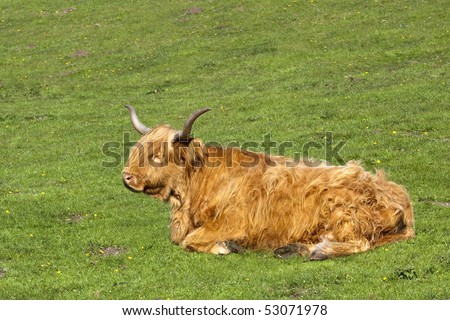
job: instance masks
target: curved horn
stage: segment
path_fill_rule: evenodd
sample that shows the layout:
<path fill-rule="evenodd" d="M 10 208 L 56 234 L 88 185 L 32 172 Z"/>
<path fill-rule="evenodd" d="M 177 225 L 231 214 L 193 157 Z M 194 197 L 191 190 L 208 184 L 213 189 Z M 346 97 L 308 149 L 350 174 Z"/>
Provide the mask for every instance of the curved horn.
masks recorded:
<path fill-rule="evenodd" d="M 126 104 L 125 109 L 126 107 L 129 111 L 132 124 L 135 129 L 142 135 L 146 134 L 147 132 L 151 131 L 151 128 L 146 127 L 143 123 L 141 123 L 137 116 L 135 109 L 131 106 Z"/>
<path fill-rule="evenodd" d="M 204 113 L 211 110 L 211 108 L 204 108 L 196 111 L 192 113 L 186 121 L 182 132 L 176 134 L 173 140 L 176 141 L 188 142 L 191 131 L 193 124 L 198 117 Z"/>

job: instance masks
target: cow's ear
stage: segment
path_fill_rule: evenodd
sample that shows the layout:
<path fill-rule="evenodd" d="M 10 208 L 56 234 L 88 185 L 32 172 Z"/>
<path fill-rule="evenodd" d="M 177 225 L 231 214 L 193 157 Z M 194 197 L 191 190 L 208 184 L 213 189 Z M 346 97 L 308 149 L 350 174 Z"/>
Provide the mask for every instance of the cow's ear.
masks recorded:
<path fill-rule="evenodd" d="M 190 163 L 199 166 L 203 164 L 204 156 L 204 143 L 201 139 L 197 138 L 195 138 L 190 142 L 189 147 L 191 159 Z"/>
<path fill-rule="evenodd" d="M 174 161 L 178 164 L 186 165 L 188 167 L 197 167 L 201 166 L 203 162 L 204 148 L 204 142 L 200 139 L 197 138 L 193 139 L 189 139 L 189 141 L 173 141 Z"/>

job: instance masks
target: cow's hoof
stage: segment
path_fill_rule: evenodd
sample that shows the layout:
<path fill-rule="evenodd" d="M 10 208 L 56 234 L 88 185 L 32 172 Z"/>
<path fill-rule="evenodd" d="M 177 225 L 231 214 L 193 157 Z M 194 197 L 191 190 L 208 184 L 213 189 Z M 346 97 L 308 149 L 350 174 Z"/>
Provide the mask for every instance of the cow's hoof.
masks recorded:
<path fill-rule="evenodd" d="M 282 259 L 290 258 L 294 256 L 298 256 L 299 255 L 303 257 L 308 256 L 310 252 L 309 248 L 305 245 L 300 243 L 294 243 L 296 244 L 291 244 L 275 249 L 274 252 L 275 256 Z"/>
<path fill-rule="evenodd" d="M 274 252 L 275 256 L 279 258 L 284 259 L 290 258 L 299 254 L 298 250 L 299 246 L 295 244 L 292 244 L 285 246 L 275 249 Z"/>
<path fill-rule="evenodd" d="M 211 251 L 211 253 L 217 254 L 224 255 L 232 253 L 240 253 L 244 251 L 245 250 L 236 243 L 237 242 L 231 241 L 218 241 Z"/>
<path fill-rule="evenodd" d="M 224 243 L 227 248 L 228 248 L 231 253 L 241 253 L 245 251 L 244 248 L 243 248 L 236 243 L 237 242 L 231 241 L 225 241 Z"/>
<path fill-rule="evenodd" d="M 324 251 L 318 250 L 314 250 L 309 257 L 310 262 L 311 261 L 315 261 L 324 260 L 328 259 L 328 255 L 323 252 Z"/>

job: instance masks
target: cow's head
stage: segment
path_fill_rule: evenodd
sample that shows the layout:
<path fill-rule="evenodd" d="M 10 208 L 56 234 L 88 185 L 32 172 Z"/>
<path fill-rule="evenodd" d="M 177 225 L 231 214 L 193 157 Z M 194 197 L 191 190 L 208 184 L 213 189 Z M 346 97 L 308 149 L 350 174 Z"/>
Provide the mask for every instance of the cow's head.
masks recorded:
<path fill-rule="evenodd" d="M 198 160 L 198 150 L 203 144 L 202 140 L 190 138 L 191 129 L 194 122 L 200 115 L 210 110 L 209 108 L 200 109 L 190 115 L 186 121 L 182 131 L 176 130 L 167 125 L 161 125 L 151 128 L 147 127 L 139 120 L 133 107 L 126 106 L 130 113 L 131 121 L 133 126 L 142 136 L 131 150 L 128 160 L 124 168 L 122 177 L 124 185 L 133 192 L 143 192 L 147 194 L 163 200 L 168 200 L 174 191 L 174 186 L 179 183 L 188 166 Z"/>

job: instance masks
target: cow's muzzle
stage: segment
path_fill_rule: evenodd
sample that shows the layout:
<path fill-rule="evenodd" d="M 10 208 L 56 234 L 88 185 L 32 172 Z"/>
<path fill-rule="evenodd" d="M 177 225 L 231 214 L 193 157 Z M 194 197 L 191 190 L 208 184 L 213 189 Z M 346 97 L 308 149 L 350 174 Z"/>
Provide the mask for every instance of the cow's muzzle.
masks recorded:
<path fill-rule="evenodd" d="M 124 172 L 122 176 L 122 180 L 125 187 L 129 189 L 130 191 L 135 192 L 142 192 L 143 190 L 143 186 L 139 178 L 134 175 Z"/>

